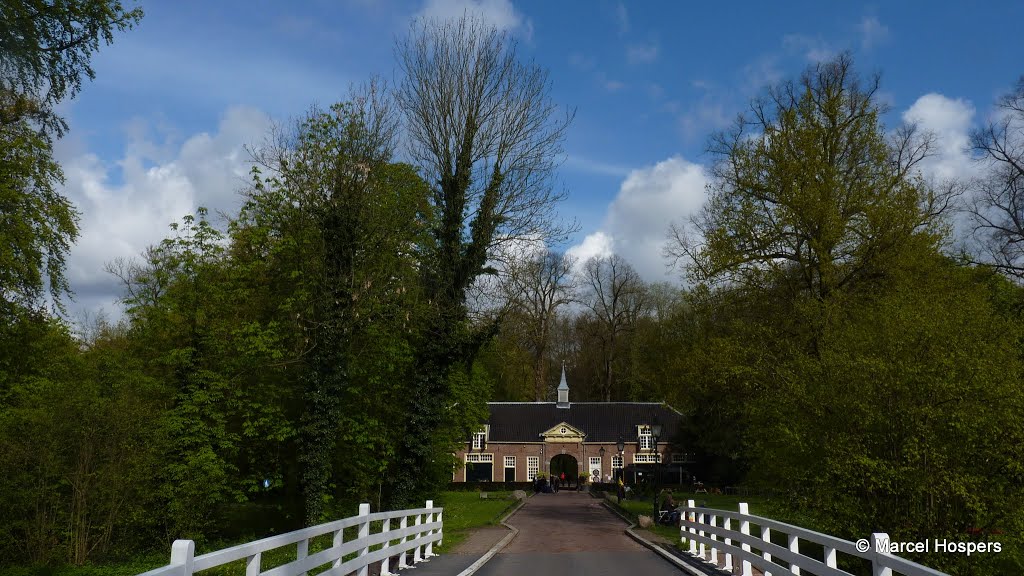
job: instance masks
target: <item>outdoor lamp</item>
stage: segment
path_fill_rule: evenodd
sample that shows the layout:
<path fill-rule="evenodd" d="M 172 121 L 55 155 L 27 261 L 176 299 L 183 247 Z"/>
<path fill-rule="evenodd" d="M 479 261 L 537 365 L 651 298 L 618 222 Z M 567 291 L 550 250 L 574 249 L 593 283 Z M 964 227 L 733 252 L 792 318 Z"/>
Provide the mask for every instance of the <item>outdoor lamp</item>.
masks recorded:
<path fill-rule="evenodd" d="M 623 452 L 625 447 L 625 443 L 622 437 L 620 436 L 617 443 L 617 447 L 620 454 Z"/>
<path fill-rule="evenodd" d="M 599 450 L 599 455 L 602 459 L 604 457 L 605 453 L 605 448 L 603 447 L 602 446 Z"/>

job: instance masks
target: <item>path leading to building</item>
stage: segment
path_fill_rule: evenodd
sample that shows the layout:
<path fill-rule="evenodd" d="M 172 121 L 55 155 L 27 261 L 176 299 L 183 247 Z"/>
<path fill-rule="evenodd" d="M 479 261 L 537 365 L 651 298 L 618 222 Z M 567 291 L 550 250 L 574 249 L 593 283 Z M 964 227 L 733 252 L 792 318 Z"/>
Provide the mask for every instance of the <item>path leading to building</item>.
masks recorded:
<path fill-rule="evenodd" d="M 621 576 L 625 574 L 640 574 L 654 576 L 678 576 L 681 572 L 667 561 L 636 542 L 624 533 L 625 524 L 595 499 L 584 493 L 563 492 L 556 494 L 537 494 L 506 522 L 521 531 L 510 544 L 477 572 L 477 576 L 491 576 L 525 574 L 532 576 L 564 576 L 572 574 L 585 574 L 595 576 Z"/>

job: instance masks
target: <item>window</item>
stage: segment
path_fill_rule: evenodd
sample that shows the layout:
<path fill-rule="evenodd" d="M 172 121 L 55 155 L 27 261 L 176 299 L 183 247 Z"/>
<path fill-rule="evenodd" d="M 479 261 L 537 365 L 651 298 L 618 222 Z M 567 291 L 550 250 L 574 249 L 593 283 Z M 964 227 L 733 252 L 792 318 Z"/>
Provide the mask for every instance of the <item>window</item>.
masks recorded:
<path fill-rule="evenodd" d="M 623 457 L 619 455 L 612 455 L 612 469 L 619 469 L 623 468 Z"/>
<path fill-rule="evenodd" d="M 590 457 L 589 459 L 590 467 L 593 468 L 595 467 L 600 468 L 601 464 L 601 458 L 599 457 Z"/>
<path fill-rule="evenodd" d="M 651 428 L 648 426 L 641 426 L 639 430 L 639 441 L 641 450 L 653 450 L 653 438 L 651 434 Z"/>
<path fill-rule="evenodd" d="M 504 456 L 504 467 L 509 468 L 514 468 L 516 464 L 516 460 L 515 456 Z"/>
<path fill-rule="evenodd" d="M 658 453 L 639 453 L 634 455 L 634 463 L 641 464 L 658 463 L 660 459 Z"/>
<path fill-rule="evenodd" d="M 568 433 L 568 429 L 565 427 L 561 427 L 559 432 L 561 435 L 565 435 Z"/>
<path fill-rule="evenodd" d="M 485 437 L 485 432 L 477 432 L 473 434 L 472 443 L 472 449 L 478 450 L 483 448 L 483 445 Z"/>
<path fill-rule="evenodd" d="M 678 464 L 691 463 L 695 461 L 692 453 L 673 453 L 671 458 L 672 464 Z"/>
<path fill-rule="evenodd" d="M 466 455 L 466 463 L 493 463 L 493 454 L 488 454 L 472 453 Z"/>
<path fill-rule="evenodd" d="M 539 470 L 539 457 L 533 456 L 528 456 L 528 481 L 534 481 Z"/>

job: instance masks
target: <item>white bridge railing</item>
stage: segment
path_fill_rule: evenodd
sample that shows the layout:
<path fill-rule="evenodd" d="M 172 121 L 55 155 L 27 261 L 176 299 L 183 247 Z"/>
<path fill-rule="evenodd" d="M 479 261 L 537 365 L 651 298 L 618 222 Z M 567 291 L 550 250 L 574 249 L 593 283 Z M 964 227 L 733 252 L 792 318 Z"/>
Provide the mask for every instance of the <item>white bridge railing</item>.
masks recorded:
<path fill-rule="evenodd" d="M 747 503 L 739 503 L 739 512 L 734 512 L 694 506 L 694 500 L 688 500 L 686 507 L 680 507 L 681 519 L 681 540 L 688 542 L 690 554 L 732 574 L 735 567 L 739 567 L 741 576 L 752 576 L 755 567 L 766 575 L 801 574 L 802 569 L 818 576 L 851 576 L 837 567 L 837 554 L 844 554 L 870 561 L 872 576 L 891 576 L 895 573 L 907 576 L 949 576 L 943 573 L 888 553 L 889 537 L 884 533 L 874 533 L 869 540 L 862 540 L 856 543 L 781 522 L 750 514 Z M 824 549 L 820 559 L 800 553 L 801 541 Z M 785 538 L 787 546 L 771 543 L 772 531 L 780 532 Z M 751 534 L 751 524 L 759 526 L 760 536 Z"/>
<path fill-rule="evenodd" d="M 320 573 L 332 576 L 341 576 L 356 572 L 359 576 L 367 576 L 369 565 L 380 562 L 380 575 L 392 574 L 390 560 L 398 555 L 397 569 L 406 568 L 434 556 L 432 544 L 442 542 L 442 508 L 434 508 L 432 501 L 428 500 L 425 508 L 373 513 L 369 513 L 369 504 L 359 504 L 359 515 L 197 556 L 192 540 L 178 540 L 173 543 L 170 564 L 144 573 L 138 576 L 185 576 L 241 560 L 245 560 L 246 576 L 306 576 L 306 572 L 330 563 L 330 568 Z M 296 560 L 267 570 L 261 568 L 262 554 L 289 545 L 296 545 Z M 310 540 L 326 535 L 332 535 L 332 546 L 310 555 Z M 355 540 L 344 541 L 344 529 L 358 526 L 358 536 Z M 383 529 L 371 535 L 371 523 L 381 521 Z M 348 560 L 344 558 L 353 553 L 357 555 Z M 393 529 L 393 521 L 397 521 L 397 527 Z"/>

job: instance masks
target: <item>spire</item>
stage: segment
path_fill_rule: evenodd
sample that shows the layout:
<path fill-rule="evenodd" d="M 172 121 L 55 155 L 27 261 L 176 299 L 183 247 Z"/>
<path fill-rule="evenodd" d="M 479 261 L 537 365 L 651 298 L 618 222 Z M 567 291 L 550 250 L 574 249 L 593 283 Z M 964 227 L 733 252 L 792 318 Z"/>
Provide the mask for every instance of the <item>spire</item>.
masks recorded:
<path fill-rule="evenodd" d="M 569 392 L 569 388 L 567 384 L 564 362 L 563 361 L 562 367 L 561 380 L 557 390 L 557 396 L 558 400 L 557 405 L 558 408 L 569 408 L 569 403 L 568 396 Z"/>

